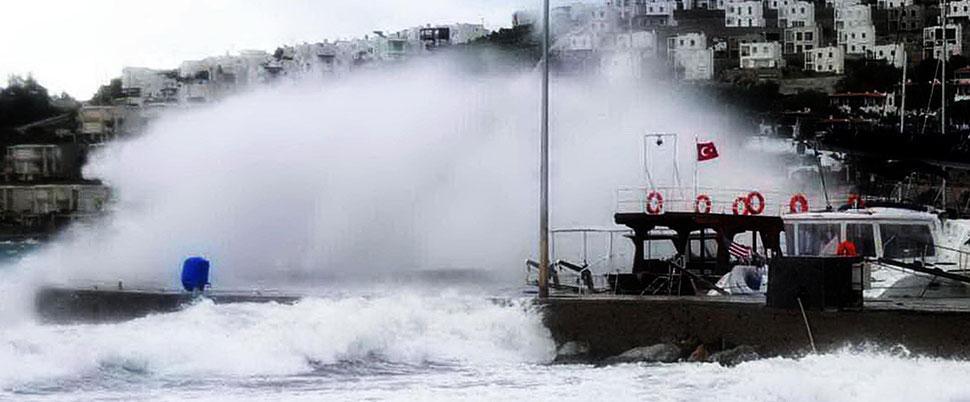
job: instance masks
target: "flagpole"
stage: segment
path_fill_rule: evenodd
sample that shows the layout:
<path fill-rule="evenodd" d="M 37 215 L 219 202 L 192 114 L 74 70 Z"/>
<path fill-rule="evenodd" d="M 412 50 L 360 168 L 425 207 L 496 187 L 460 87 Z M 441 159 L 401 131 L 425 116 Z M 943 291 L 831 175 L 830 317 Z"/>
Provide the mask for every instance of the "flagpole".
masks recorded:
<path fill-rule="evenodd" d="M 699 161 L 700 157 L 698 147 L 699 142 L 699 138 L 695 135 L 695 144 L 694 173 L 694 196 L 695 202 L 699 194 L 699 176 L 698 172 L 699 168 Z"/>

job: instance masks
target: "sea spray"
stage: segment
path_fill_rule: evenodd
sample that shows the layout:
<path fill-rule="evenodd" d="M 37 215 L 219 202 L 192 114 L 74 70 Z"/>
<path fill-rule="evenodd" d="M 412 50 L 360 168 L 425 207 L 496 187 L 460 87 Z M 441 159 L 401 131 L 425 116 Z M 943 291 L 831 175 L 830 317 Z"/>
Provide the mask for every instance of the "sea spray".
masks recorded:
<path fill-rule="evenodd" d="M 340 81 L 271 87 L 201 108 L 168 112 L 137 137 L 111 144 L 84 169 L 87 176 L 101 178 L 115 190 L 114 214 L 95 226 L 71 229 L 60 241 L 21 265 L 23 270 L 46 274 L 44 279 L 69 284 L 91 280 L 176 285 L 177 265 L 187 256 L 204 255 L 213 261 L 212 279 L 215 286 L 273 285 L 341 273 L 455 269 L 480 269 L 512 281 L 520 278 L 523 260 L 534 255 L 537 175 L 537 82 L 533 75 L 463 75 L 445 56 L 387 71 L 356 74 Z M 718 142 L 724 157 L 706 168 L 702 176 L 710 183 L 751 187 L 778 184 L 777 176 L 761 175 L 765 165 L 750 155 L 739 155 L 729 120 L 715 111 L 700 109 L 668 84 L 645 82 L 634 84 L 589 78 L 567 77 L 553 81 L 552 191 L 553 226 L 610 226 L 616 186 L 644 184 L 641 153 L 644 132 L 681 132 L 680 161 L 667 154 L 658 156 L 689 171 L 693 135 Z"/>

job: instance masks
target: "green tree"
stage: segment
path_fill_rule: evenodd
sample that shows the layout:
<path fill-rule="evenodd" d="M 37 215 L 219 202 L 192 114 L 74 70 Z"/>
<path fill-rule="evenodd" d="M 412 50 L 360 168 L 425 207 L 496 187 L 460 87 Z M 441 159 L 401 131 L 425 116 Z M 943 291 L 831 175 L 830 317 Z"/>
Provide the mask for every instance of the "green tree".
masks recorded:
<path fill-rule="evenodd" d="M 96 105 L 112 105 L 115 99 L 123 97 L 122 81 L 119 77 L 111 80 L 108 85 L 101 86 L 97 92 L 90 101 L 91 104 Z"/>
<path fill-rule="evenodd" d="M 14 76 L 8 80 L 8 85 L 0 91 L 0 129 L 8 129 L 58 115 L 59 111 L 51 105 L 51 99 L 46 88 L 42 86 L 31 76 L 24 77 Z"/>

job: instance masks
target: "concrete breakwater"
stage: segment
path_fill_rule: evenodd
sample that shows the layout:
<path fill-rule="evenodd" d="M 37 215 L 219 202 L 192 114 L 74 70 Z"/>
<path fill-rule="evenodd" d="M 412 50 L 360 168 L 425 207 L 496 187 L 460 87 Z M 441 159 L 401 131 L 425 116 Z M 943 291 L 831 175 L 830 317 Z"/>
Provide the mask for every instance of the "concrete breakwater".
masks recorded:
<path fill-rule="evenodd" d="M 805 321 L 800 311 L 766 307 L 763 301 L 736 298 L 716 299 L 700 297 L 590 297 L 586 298 L 551 298 L 541 302 L 545 323 L 558 345 L 573 344 L 572 348 L 582 350 L 582 356 L 572 356 L 570 360 L 600 361 L 639 347 L 661 344 L 680 344 L 687 353 L 702 344 L 712 350 L 724 350 L 740 346 L 751 346 L 760 356 L 793 356 L 811 352 L 812 347 Z M 970 300 L 906 300 L 900 301 L 872 302 L 866 309 L 835 311 L 805 311 L 818 352 L 829 352 L 853 345 L 870 345 L 890 348 L 898 345 L 915 354 L 960 359 L 970 358 Z"/>
<path fill-rule="evenodd" d="M 544 322 L 560 349 L 560 360 L 595 363 L 615 361 L 626 352 L 637 350 L 649 354 L 651 346 L 674 345 L 681 351 L 681 360 L 689 360 L 699 349 L 711 354 L 737 349 L 754 352 L 759 356 L 796 356 L 813 351 L 812 340 L 819 352 L 830 352 L 850 346 L 869 345 L 888 348 L 901 346 L 913 354 L 970 360 L 970 299 L 923 299 L 868 301 L 866 308 L 854 310 L 807 310 L 803 318 L 801 311 L 766 307 L 763 299 L 734 297 L 647 297 L 595 296 L 591 297 L 556 297 L 537 301 Z M 197 299 L 192 294 L 174 291 L 154 291 L 101 289 L 43 288 L 36 296 L 35 308 L 40 320 L 50 323 L 96 322 L 118 322 L 154 314 L 178 311 Z M 300 296 L 246 292 L 210 292 L 205 297 L 215 303 L 296 303 Z M 656 348 L 664 353 L 664 360 L 671 360 L 672 347 Z"/>
<path fill-rule="evenodd" d="M 35 297 L 35 309 L 38 316 L 42 321 L 52 323 L 93 322 L 118 322 L 142 317 L 152 314 L 166 313 L 177 311 L 196 300 L 196 296 L 190 293 L 174 291 L 120 290 L 53 288 L 42 288 Z M 249 292 L 213 292 L 206 294 L 206 298 L 217 304 L 236 303 L 294 303 L 301 298 L 297 296 L 260 294 Z"/>

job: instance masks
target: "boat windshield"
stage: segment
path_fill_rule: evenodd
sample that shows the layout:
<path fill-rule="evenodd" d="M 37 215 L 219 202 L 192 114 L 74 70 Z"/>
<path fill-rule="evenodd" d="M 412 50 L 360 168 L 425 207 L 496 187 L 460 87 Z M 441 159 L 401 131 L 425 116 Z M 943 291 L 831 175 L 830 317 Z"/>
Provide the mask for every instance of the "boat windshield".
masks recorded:
<path fill-rule="evenodd" d="M 840 238 L 841 224 L 817 223 L 802 223 L 797 226 L 797 255 L 806 256 L 836 255 L 838 250 L 838 245 L 841 240 Z"/>
<path fill-rule="evenodd" d="M 857 255 L 865 257 L 876 257 L 876 252 L 874 230 L 873 224 L 868 223 L 850 223 L 846 225 L 846 240 L 852 242 L 855 247 Z"/>
<path fill-rule="evenodd" d="M 921 224 L 880 224 L 883 252 L 884 257 L 889 258 L 913 258 L 925 256 L 935 256 L 935 248 L 931 232 L 929 226 Z"/>

